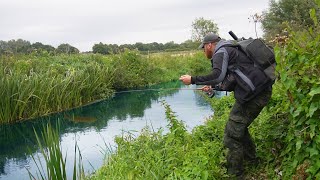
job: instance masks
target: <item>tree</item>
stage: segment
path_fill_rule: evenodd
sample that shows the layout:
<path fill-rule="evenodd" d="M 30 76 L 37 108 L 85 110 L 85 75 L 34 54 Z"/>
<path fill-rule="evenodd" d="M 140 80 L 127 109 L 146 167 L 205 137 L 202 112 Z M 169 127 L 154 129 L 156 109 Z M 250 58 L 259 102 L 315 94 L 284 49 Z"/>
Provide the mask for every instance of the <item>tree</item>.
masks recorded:
<path fill-rule="evenodd" d="M 201 41 L 205 35 L 209 33 L 213 33 L 218 34 L 219 29 L 216 23 L 215 24 L 213 20 L 207 20 L 202 17 L 195 19 L 192 24 L 192 40 L 197 41 Z"/>
<path fill-rule="evenodd" d="M 124 45 L 120 45 L 119 48 L 120 51 L 123 52 L 125 51 L 125 49 L 133 50 L 134 49 L 134 45 L 130 44 L 122 44 Z"/>
<path fill-rule="evenodd" d="M 167 50 L 174 50 L 179 48 L 179 45 L 175 43 L 173 42 L 175 41 L 171 41 L 164 44 L 164 49 Z"/>
<path fill-rule="evenodd" d="M 135 46 L 134 44 L 135 48 L 136 48 L 140 51 L 146 51 L 147 50 L 145 45 L 143 43 L 139 42 L 137 42 L 136 44 L 135 42 Z"/>
<path fill-rule="evenodd" d="M 13 53 L 10 51 L 10 48 L 7 42 L 5 41 L 0 40 L 0 55 L 4 54 L 8 52 L 9 52 Z"/>
<path fill-rule="evenodd" d="M 308 28 L 314 24 L 312 19 L 309 13 L 312 8 L 316 9 L 317 13 L 316 14 L 316 18 L 320 19 L 319 7 L 315 4 L 314 0 L 271 0 L 270 5 L 268 11 L 263 12 L 263 18 L 261 21 L 263 30 L 265 34 L 265 38 L 268 39 L 272 38 L 283 31 L 287 27 L 283 22 L 288 22 L 293 30 L 301 30 L 301 28 Z"/>
<path fill-rule="evenodd" d="M 48 53 L 52 53 L 56 50 L 55 49 L 53 46 L 49 45 L 45 45 L 40 42 L 35 42 L 37 43 L 34 43 L 31 45 L 33 49 L 40 51 L 47 51 Z"/>
<path fill-rule="evenodd" d="M 101 41 L 99 44 L 94 44 L 93 48 L 92 46 L 93 53 L 97 53 L 107 55 L 105 54 L 110 54 L 110 50 L 108 49 L 107 45 L 102 43 Z"/>
<path fill-rule="evenodd" d="M 7 44 L 8 44 L 9 49 L 8 50 L 15 54 L 19 54 L 18 53 L 22 54 L 26 54 L 31 52 L 32 50 L 32 48 L 30 42 L 25 40 L 19 39 L 15 40 L 9 40 Z"/>
<path fill-rule="evenodd" d="M 180 48 L 185 49 L 197 49 L 199 45 L 199 42 L 194 41 L 190 40 L 186 40 L 186 41 L 180 44 Z"/>
<path fill-rule="evenodd" d="M 119 53 L 120 49 L 119 51 L 119 46 L 116 44 L 109 44 L 108 46 L 112 53 L 115 54 Z"/>
<path fill-rule="evenodd" d="M 58 46 L 57 49 L 57 53 L 62 53 L 71 54 L 75 54 L 79 53 L 79 50 L 76 48 L 68 44 L 62 44 Z"/>

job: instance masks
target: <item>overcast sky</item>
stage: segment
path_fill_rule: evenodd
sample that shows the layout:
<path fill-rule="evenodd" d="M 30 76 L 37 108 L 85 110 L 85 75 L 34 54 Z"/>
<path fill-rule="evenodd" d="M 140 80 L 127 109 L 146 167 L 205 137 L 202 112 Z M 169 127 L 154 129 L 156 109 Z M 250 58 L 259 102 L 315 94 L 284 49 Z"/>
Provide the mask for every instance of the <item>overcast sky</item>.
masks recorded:
<path fill-rule="evenodd" d="M 55 47 L 62 43 L 68 43 L 73 46 L 77 47 L 80 51 L 91 51 L 93 45 L 100 42 L 107 44 L 133 44 L 137 42 L 148 43 L 154 42 L 163 43 L 173 41 L 176 43 L 180 43 L 191 38 L 191 24 L 196 18 L 203 17 L 218 24 L 220 36 L 227 39 L 231 39 L 227 32 L 232 30 L 240 37 L 255 37 L 254 23 L 248 19 L 252 15 L 268 9 L 269 4 L 269 0 L 158 0 L 0 0 L 0 40 L 6 41 L 19 38 L 30 41 L 31 43 L 38 42 L 51 45 Z M 262 32 L 259 24 L 258 29 L 258 36 L 262 36 Z"/>

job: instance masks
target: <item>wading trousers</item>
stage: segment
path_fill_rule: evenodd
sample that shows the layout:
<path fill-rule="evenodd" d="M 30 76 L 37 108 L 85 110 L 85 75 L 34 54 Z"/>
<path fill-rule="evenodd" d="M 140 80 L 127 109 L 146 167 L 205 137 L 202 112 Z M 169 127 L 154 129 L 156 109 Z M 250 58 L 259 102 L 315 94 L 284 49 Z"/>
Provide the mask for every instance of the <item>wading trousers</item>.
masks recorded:
<path fill-rule="evenodd" d="M 256 161 L 256 148 L 254 143 L 248 131 L 248 127 L 259 114 L 262 110 L 264 106 L 266 106 L 271 96 L 271 88 L 262 92 L 253 99 L 243 104 L 236 101 L 230 113 L 229 119 L 226 125 L 224 135 L 224 145 L 228 148 L 227 159 L 227 169 L 229 174 L 241 177 L 243 175 L 244 169 L 243 164 L 244 160 L 251 161 Z"/>

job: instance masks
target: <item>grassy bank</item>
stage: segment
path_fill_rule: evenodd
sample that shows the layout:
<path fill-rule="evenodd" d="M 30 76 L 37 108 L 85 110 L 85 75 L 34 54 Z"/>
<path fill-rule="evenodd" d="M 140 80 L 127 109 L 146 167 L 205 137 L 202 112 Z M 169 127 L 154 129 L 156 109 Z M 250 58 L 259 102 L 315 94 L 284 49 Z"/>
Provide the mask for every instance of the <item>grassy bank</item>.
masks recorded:
<path fill-rule="evenodd" d="M 117 151 L 107 157 L 106 164 L 88 179 L 189 179 L 215 179 L 228 178 L 225 166 L 225 150 L 223 147 L 223 133 L 225 124 L 228 118 L 229 112 L 233 104 L 234 100 L 232 96 L 227 96 L 220 99 L 208 99 L 215 110 L 214 116 L 207 120 L 205 124 L 194 128 L 192 132 L 187 132 L 182 122 L 176 118 L 170 106 L 166 104 L 164 106 L 166 110 L 168 125 L 170 132 L 164 135 L 161 130 L 156 132 L 146 128 L 139 137 L 135 138 L 128 134 L 121 135 L 115 139 L 118 146 Z M 279 111 L 278 106 L 273 106 L 278 100 L 280 94 L 281 88 L 277 85 L 273 93 L 274 97 L 269 106 L 265 108 L 257 120 L 252 125 L 251 132 L 257 145 L 258 154 L 263 160 L 259 167 L 246 166 L 248 172 L 247 177 L 275 177 L 278 175 L 271 169 L 261 167 L 274 167 L 278 163 L 274 157 L 279 154 L 281 143 L 280 139 L 285 128 L 283 127 L 286 120 L 273 115 L 273 112 Z"/>
<path fill-rule="evenodd" d="M 276 48 L 277 69 L 279 77 L 273 88 L 272 98 L 268 104 L 253 123 L 250 128 L 253 138 L 257 145 L 257 154 L 263 160 L 257 167 L 246 164 L 246 179 L 320 179 L 320 173 L 320 131 L 319 124 L 320 106 L 319 102 L 320 98 L 319 78 L 320 72 L 320 36 L 317 31 L 310 28 L 307 32 L 291 32 L 285 44 L 279 44 Z M 104 166 L 87 179 L 224 179 L 228 179 L 225 167 L 225 150 L 222 143 L 224 127 L 234 100 L 232 96 L 219 99 L 209 99 L 215 112 L 213 117 L 204 124 L 193 129 L 191 133 L 187 132 L 182 122 L 176 118 L 169 105 L 165 105 L 170 133 L 164 134 L 160 131 L 154 132 L 146 128 L 139 137 L 133 137 L 129 134 L 124 134 L 116 138 L 117 150 L 108 156 Z"/>
<path fill-rule="evenodd" d="M 193 54 L 186 56 L 173 56 L 173 53 L 170 54 L 143 56 L 134 51 L 128 51 L 122 54 L 106 56 L 89 54 L 52 56 L 45 53 L 27 55 L 5 56 L 0 56 L 0 99 L 0 123 L 10 123 L 61 111 L 89 103 L 93 101 L 110 97 L 114 91 L 145 86 L 153 84 L 175 80 L 184 72 L 188 72 L 194 74 L 209 68 L 207 62 L 200 53 Z"/>

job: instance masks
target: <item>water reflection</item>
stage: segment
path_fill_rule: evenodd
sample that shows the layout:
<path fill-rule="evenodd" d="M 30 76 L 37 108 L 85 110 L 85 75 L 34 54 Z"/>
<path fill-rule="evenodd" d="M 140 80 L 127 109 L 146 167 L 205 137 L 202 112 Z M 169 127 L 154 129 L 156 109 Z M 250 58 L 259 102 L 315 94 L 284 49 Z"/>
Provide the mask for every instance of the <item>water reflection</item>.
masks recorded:
<path fill-rule="evenodd" d="M 113 98 L 90 105 L 47 117 L 12 125 L 4 125 L 0 126 L 0 179 L 28 179 L 26 168 L 24 167 L 35 168 L 29 155 L 38 153 L 38 147 L 36 143 L 34 130 L 39 134 L 45 124 L 49 122 L 55 128 L 57 120 L 60 120 L 60 134 L 63 150 L 68 149 L 73 149 L 75 138 L 77 140 L 84 157 L 88 157 L 88 161 L 96 168 L 102 164 L 102 158 L 100 154 L 92 150 L 92 147 L 102 146 L 106 143 L 113 141 L 114 136 L 121 133 L 120 129 L 140 129 L 146 125 L 146 122 L 150 122 L 153 126 L 162 127 L 166 125 L 164 109 L 159 102 L 162 98 L 169 103 L 178 114 L 179 118 L 188 122 L 185 124 L 198 124 L 202 122 L 204 116 L 212 113 L 211 109 L 205 102 L 202 97 L 192 91 L 183 91 L 173 88 L 180 88 L 181 84 L 176 82 L 172 82 L 153 87 L 145 91 L 136 91 L 121 93 L 116 93 Z M 72 153 L 68 153 L 68 159 L 73 160 Z M 70 164 L 70 172 L 72 172 L 72 164 Z"/>

